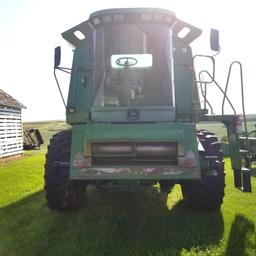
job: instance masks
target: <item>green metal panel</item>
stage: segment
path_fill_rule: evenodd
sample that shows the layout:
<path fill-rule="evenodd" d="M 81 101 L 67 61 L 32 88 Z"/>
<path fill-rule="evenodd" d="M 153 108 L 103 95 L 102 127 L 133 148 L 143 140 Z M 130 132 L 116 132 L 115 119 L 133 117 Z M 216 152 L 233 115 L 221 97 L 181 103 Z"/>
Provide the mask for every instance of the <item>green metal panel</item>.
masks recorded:
<path fill-rule="evenodd" d="M 174 75 L 175 91 L 175 95 L 176 99 L 175 99 L 178 118 L 184 114 L 188 114 L 188 115 L 192 113 L 192 106 L 193 74 L 193 61 L 192 54 L 190 46 L 182 44 L 177 40 L 175 40 L 174 48 L 175 46 L 174 55 Z"/>
<path fill-rule="evenodd" d="M 200 178 L 200 168 L 196 132 L 195 124 L 189 123 L 170 123 L 166 124 L 101 124 L 75 125 L 73 126 L 72 149 L 70 169 L 70 177 L 73 179 L 99 180 L 112 179 L 121 179 L 125 180 L 130 179 L 171 179 L 175 180 L 184 179 L 196 179 Z M 112 141 L 151 142 L 149 141 L 177 142 L 184 146 L 184 154 L 188 153 L 193 156 L 194 166 L 189 168 L 175 165 L 165 166 L 157 173 L 150 173 L 150 168 L 153 166 L 123 166 L 119 167 L 125 172 L 121 173 L 114 171 L 111 173 L 105 173 L 103 169 L 112 168 L 111 163 L 98 171 L 94 170 L 100 168 L 78 168 L 75 163 L 79 157 L 83 159 L 85 155 L 85 145 L 89 143 L 100 142 L 114 142 Z"/>
<path fill-rule="evenodd" d="M 67 113 L 67 123 L 81 122 L 85 122 L 86 120 L 85 118 L 89 116 L 89 113 L 91 109 L 92 103 L 92 55 L 91 46 L 92 45 L 89 44 L 76 48 L 74 54 L 74 58 L 72 67 L 72 71 L 70 84 L 68 98 L 67 106 L 68 110 L 70 109 L 74 109 L 76 113 Z"/>
<path fill-rule="evenodd" d="M 121 107 L 93 107 L 91 117 L 92 115 L 92 120 L 96 122 L 131 122 L 127 116 L 128 111 L 134 109 L 136 109 L 136 111 L 139 111 L 139 115 L 138 119 L 132 121 L 137 122 L 154 122 L 173 121 L 175 120 L 175 116 L 176 112 L 174 107 L 170 106 L 123 106 Z"/>

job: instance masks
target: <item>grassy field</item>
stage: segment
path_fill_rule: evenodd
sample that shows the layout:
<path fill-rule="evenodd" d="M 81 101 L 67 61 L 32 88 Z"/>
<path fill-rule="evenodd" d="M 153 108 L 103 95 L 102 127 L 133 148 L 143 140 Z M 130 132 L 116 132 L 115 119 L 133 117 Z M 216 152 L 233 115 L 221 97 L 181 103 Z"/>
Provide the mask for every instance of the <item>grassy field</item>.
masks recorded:
<path fill-rule="evenodd" d="M 233 187 L 233 179 L 229 159 L 226 160 L 226 194 L 224 202 L 220 211 L 208 212 L 201 212 L 189 209 L 183 205 L 181 192 L 178 184 L 168 196 L 160 194 L 157 188 L 140 189 L 124 192 L 99 190 L 90 186 L 87 191 L 87 204 L 81 211 L 60 214 L 47 208 L 43 190 L 44 155 L 45 147 L 40 151 L 34 151 L 28 152 L 20 159 L 0 163 L 0 256 L 47 255 L 45 256 L 58 255 L 66 256 L 71 255 L 142 255 L 159 256 L 182 255 L 235 255 L 255 255 L 256 249 L 255 245 L 256 205 L 256 177 L 252 177 L 253 193 L 244 194 Z M 47 143 L 51 134 L 67 126 L 63 123 L 52 124 L 46 123 L 40 123 L 40 128 Z"/>

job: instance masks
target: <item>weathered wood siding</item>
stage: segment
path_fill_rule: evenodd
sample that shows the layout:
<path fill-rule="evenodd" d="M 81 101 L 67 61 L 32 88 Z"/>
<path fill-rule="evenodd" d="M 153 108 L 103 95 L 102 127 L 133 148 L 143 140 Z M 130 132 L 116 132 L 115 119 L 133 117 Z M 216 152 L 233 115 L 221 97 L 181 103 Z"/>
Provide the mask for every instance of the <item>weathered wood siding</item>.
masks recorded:
<path fill-rule="evenodd" d="M 8 107 L 0 105 L 0 158 L 9 156 L 23 153 L 23 133 L 21 115 L 21 109 Z"/>

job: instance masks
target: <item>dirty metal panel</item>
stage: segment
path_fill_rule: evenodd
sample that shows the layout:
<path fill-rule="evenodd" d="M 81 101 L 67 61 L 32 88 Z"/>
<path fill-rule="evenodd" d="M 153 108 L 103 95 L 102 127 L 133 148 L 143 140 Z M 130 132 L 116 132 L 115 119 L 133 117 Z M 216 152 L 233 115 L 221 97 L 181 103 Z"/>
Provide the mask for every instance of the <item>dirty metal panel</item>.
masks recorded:
<path fill-rule="evenodd" d="M 195 124 L 170 123 L 168 124 L 132 124 L 128 125 L 120 124 L 103 124 L 75 125 L 73 130 L 72 147 L 70 174 L 70 179 L 87 179 L 91 180 L 118 179 L 196 179 L 200 178 L 200 169 Z M 168 148 L 172 145 L 177 145 L 174 147 L 176 154 L 175 161 L 164 161 L 152 162 L 140 161 L 141 157 L 148 160 L 153 159 L 152 152 L 147 150 L 156 150 L 155 154 L 166 159 L 166 154 L 170 154 L 170 160 L 174 159 L 172 155 L 174 151 Z M 123 143 L 121 149 L 126 152 L 121 153 L 121 161 L 117 163 L 111 162 L 113 158 L 112 153 L 115 155 L 121 141 Z M 98 158 L 102 156 L 102 149 L 104 152 L 103 157 L 110 160 L 103 162 L 94 162 L 93 154 L 98 154 Z M 131 149 L 131 142 L 138 148 Z M 147 147 L 151 142 L 156 148 Z M 95 143 L 101 146 L 93 150 Z M 132 157 L 135 152 L 135 164 Z M 125 162 L 121 162 L 124 156 L 125 156 Z M 107 143 L 111 144 L 110 148 Z"/>
<path fill-rule="evenodd" d="M 120 168 L 86 168 L 80 169 L 76 176 L 72 177 L 72 179 L 100 180 L 111 179 L 174 179 L 172 180 L 179 179 L 199 179 L 201 175 L 197 172 L 194 172 L 190 169 L 186 168 L 174 167 L 125 167 Z"/>

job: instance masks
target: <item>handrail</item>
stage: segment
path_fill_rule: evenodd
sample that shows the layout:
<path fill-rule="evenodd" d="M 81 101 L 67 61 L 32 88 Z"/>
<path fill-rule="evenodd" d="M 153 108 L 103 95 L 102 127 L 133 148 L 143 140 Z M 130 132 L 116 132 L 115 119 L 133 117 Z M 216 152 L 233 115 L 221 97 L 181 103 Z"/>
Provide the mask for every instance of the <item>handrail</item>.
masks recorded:
<path fill-rule="evenodd" d="M 206 89 L 207 83 L 202 81 L 201 78 L 202 70 L 199 74 L 199 82 L 198 80 L 200 87 L 201 93 L 204 99 L 204 107 L 206 110 L 206 103 L 207 103 L 211 110 L 211 114 L 213 114 L 213 108 L 209 101 L 207 100 Z M 203 83 L 205 88 L 204 90 L 203 88 Z"/>
<path fill-rule="evenodd" d="M 206 82 L 205 85 L 205 92 L 203 92 L 201 77 L 202 73 L 206 73 L 212 80 L 211 82 L 214 82 L 215 84 L 220 90 L 223 94 L 222 109 L 222 115 L 224 115 L 224 108 L 225 100 L 227 100 L 233 111 L 235 116 L 237 116 L 236 111 L 229 98 L 227 95 L 227 91 L 230 79 L 232 69 L 235 64 L 239 65 L 240 75 L 241 94 L 242 100 L 242 106 L 244 125 L 245 129 L 246 145 L 248 150 L 249 160 L 249 164 L 251 167 L 251 154 L 249 145 L 248 132 L 247 125 L 247 121 L 245 113 L 244 94 L 243 74 L 241 62 L 237 61 L 233 61 L 230 65 L 226 83 L 225 89 L 224 91 L 216 81 L 212 75 L 206 70 L 203 70 L 199 72 L 199 80 L 201 91 L 201 93 L 205 101 L 205 106 L 207 102 L 210 107 L 212 113 L 212 108 L 209 102 L 206 98 Z"/>
<path fill-rule="evenodd" d="M 203 83 L 209 84 L 213 82 L 215 78 L 215 60 L 214 56 L 216 55 L 210 56 L 212 55 L 198 55 L 200 54 L 196 55 L 193 57 L 193 64 L 194 66 L 195 59 L 198 57 L 203 57 L 210 58 L 212 62 L 213 65 L 212 76 L 211 75 L 212 80 L 207 82 L 205 82 Z M 201 82 L 200 78 L 200 74 L 203 70 L 204 71 L 203 69 L 199 74 L 199 81 L 196 80 L 196 82 Z"/>
<path fill-rule="evenodd" d="M 203 70 L 199 72 L 199 78 L 201 77 L 202 73 L 206 73 L 212 80 L 212 81 L 219 89 L 223 94 L 224 96 L 227 100 L 231 107 L 233 111 L 235 116 L 236 116 L 236 112 L 234 107 L 229 99 L 227 95 L 225 95 L 225 93 L 221 87 L 216 81 L 212 75 L 206 70 Z"/>
<path fill-rule="evenodd" d="M 234 61 L 230 64 L 229 69 L 229 70 L 228 74 L 225 88 L 225 92 L 222 103 L 222 115 L 224 115 L 224 107 L 225 101 L 227 97 L 227 91 L 228 87 L 231 74 L 232 69 L 234 64 L 238 64 L 240 68 L 239 70 L 240 70 L 241 85 L 242 87 L 242 104 L 243 102 L 244 97 L 243 94 L 243 79 L 242 68 L 242 64 L 238 61 Z"/>
<path fill-rule="evenodd" d="M 242 107 L 244 124 L 245 130 L 246 144 L 248 151 L 249 159 L 249 163 L 251 166 L 251 155 L 249 145 L 248 132 L 247 125 L 247 121 L 245 113 L 244 95 L 244 90 L 243 77 L 243 73 L 242 66 L 241 62 L 237 61 L 233 61 L 230 65 L 228 75 L 225 89 L 225 93 L 222 104 L 222 114 L 224 114 L 224 106 L 225 100 L 227 96 L 226 95 L 229 83 L 229 81 L 231 74 L 232 69 L 235 64 L 236 64 L 239 66 L 240 76 L 241 94 L 242 100 Z"/>
<path fill-rule="evenodd" d="M 56 73 L 56 69 L 57 69 L 59 68 L 54 68 L 54 75 L 58 89 L 61 96 L 61 98 L 63 102 L 64 106 L 67 112 L 67 106 L 64 99 L 60 86 L 58 80 Z"/>

